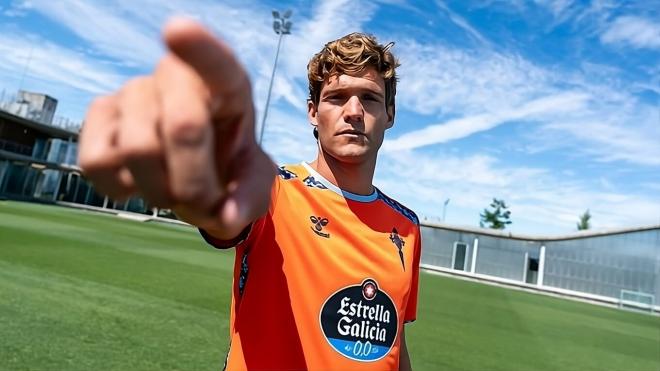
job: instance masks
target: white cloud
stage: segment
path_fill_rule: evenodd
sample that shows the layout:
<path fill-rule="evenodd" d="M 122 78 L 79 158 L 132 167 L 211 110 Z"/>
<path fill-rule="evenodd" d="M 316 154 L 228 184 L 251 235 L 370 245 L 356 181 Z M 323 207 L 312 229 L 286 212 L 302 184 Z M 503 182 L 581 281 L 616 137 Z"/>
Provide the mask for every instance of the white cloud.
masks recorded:
<path fill-rule="evenodd" d="M 286 40 L 287 49 L 282 54 L 282 74 L 288 76 L 292 83 L 300 87 L 297 98 L 304 103 L 307 96 L 307 64 L 312 56 L 321 50 L 327 42 L 345 35 L 351 32 L 360 31 L 365 23 L 370 20 L 376 9 L 375 5 L 368 2 L 341 0 L 319 2 L 313 9 L 312 17 L 307 20 L 294 20 L 294 31 Z"/>
<path fill-rule="evenodd" d="M 544 5 L 549 8 L 553 15 L 558 16 L 565 12 L 569 9 L 573 2 L 573 0 L 542 0 L 544 1 L 535 0 L 536 3 Z"/>
<path fill-rule="evenodd" d="M 82 119 L 87 106 L 94 95 L 107 94 L 118 88 L 126 77 L 111 65 L 100 63 L 98 57 L 92 57 L 85 53 L 67 48 L 36 36 L 25 33 L 14 32 L 6 29 L 0 29 L 0 88 L 4 93 L 2 98 L 8 101 L 13 93 L 20 88 L 28 90 L 43 92 L 58 99 L 57 115 L 78 122 Z"/>
<path fill-rule="evenodd" d="M 43 80 L 64 85 L 94 94 L 106 93 L 117 88 L 123 79 L 121 75 L 112 69 L 99 65 L 97 59 L 91 58 L 84 54 L 61 46 L 33 35 L 5 31 L 0 34 L 0 70 L 6 74 L 16 76 L 16 71 L 26 71 L 26 78 Z"/>
<path fill-rule="evenodd" d="M 567 133 L 589 145 L 581 147 L 580 151 L 587 155 L 596 156 L 597 161 L 609 162 L 620 161 L 650 166 L 660 166 L 660 129 L 658 125 L 646 127 L 641 123 L 632 128 L 629 123 L 612 121 L 598 122 L 578 121 L 580 122 L 567 121 L 563 122 L 556 122 L 546 126 L 544 130 L 558 130 L 563 133 Z"/>
<path fill-rule="evenodd" d="M 310 161 L 314 159 L 317 152 L 317 143 L 312 133 L 312 127 L 307 121 L 304 113 L 294 112 L 276 107 L 270 107 L 268 119 L 267 128 L 263 142 L 263 147 L 278 164 L 297 163 L 303 160 Z"/>
<path fill-rule="evenodd" d="M 443 1 L 437 0 L 436 3 L 439 8 L 446 12 L 448 16 L 451 21 L 462 29 L 468 34 L 486 46 L 491 46 L 491 43 L 478 31 L 464 18 L 455 12 L 450 9 Z"/>
<path fill-rule="evenodd" d="M 635 48 L 660 49 L 660 24 L 644 18 L 635 16 L 621 16 L 615 20 L 605 32 L 601 36 L 601 42 L 608 44 L 626 44 Z"/>
<path fill-rule="evenodd" d="M 436 115 L 441 118 L 434 123 L 428 123 L 386 141 L 384 149 L 389 151 L 416 148 L 458 140 L 509 123 L 535 123 L 530 129 L 529 140 L 535 153 L 560 149 L 570 149 L 576 154 L 602 161 L 624 161 L 630 163 L 655 166 L 660 162 L 660 146 L 654 145 L 660 138 L 657 122 L 657 107 L 635 95 L 640 92 L 640 85 L 621 78 L 621 69 L 594 63 L 583 63 L 571 71 L 544 68 L 517 55 L 488 50 L 470 51 L 450 47 L 442 43 L 421 44 L 411 40 L 399 44 L 396 49 L 402 60 L 398 98 L 399 107 L 424 115 Z"/>
<path fill-rule="evenodd" d="M 418 211 L 421 216 L 438 216 L 445 198 L 451 197 L 449 221 L 476 226 L 479 212 L 495 197 L 502 197 L 510 203 L 514 218 L 513 231 L 528 225 L 526 231 L 573 230 L 579 214 L 590 207 L 597 227 L 648 224 L 659 219 L 660 204 L 654 196 L 658 182 L 651 178 L 642 188 L 648 193 L 628 194 L 617 190 L 617 180 L 612 178 L 593 184 L 569 163 L 563 171 L 535 166 L 514 166 L 501 157 L 475 152 L 470 155 L 449 155 L 440 152 L 440 145 L 513 122 L 530 123 L 527 138 L 511 138 L 545 151 L 569 149 L 590 161 L 624 161 L 657 169 L 660 153 L 656 108 L 636 98 L 634 90 L 642 85 L 620 80 L 621 70 L 585 63 L 568 72 L 538 65 L 516 53 L 487 48 L 461 49 L 439 42 L 422 43 L 407 35 L 386 35 L 397 42 L 395 51 L 402 60 L 397 110 L 414 112 L 431 124 L 417 126 L 386 143 L 378 165 L 376 185 Z M 130 0 L 119 0 L 111 5 L 104 2 L 50 2 L 39 0 L 33 10 L 68 29 L 86 43 L 71 48 L 19 34 L 0 34 L 0 79 L 13 78 L 23 67 L 31 42 L 37 46 L 29 76 L 67 89 L 56 95 L 68 103 L 85 101 L 81 92 L 101 93 L 117 87 L 127 73 L 151 67 L 162 51 L 159 30 L 166 19 L 175 12 L 188 14 L 208 25 L 232 45 L 252 77 L 257 109 L 263 108 L 277 42 L 271 26 L 270 6 L 254 3 L 174 0 L 167 2 L 145 0 L 138 6 Z M 373 2 L 325 0 L 310 7 L 294 8 L 294 34 L 285 37 L 275 80 L 264 144 L 267 151 L 280 163 L 314 159 L 317 147 L 305 115 L 307 60 L 329 40 L 366 27 L 379 9 Z M 543 2 L 555 18 L 554 22 L 562 22 L 578 8 L 572 1 Z M 466 19 L 445 7 L 451 21 L 473 38 L 486 40 Z M 610 42 L 635 44 L 612 33 Z M 634 42 L 649 46 L 648 35 Z M 399 4 L 399 0 L 380 1 Z"/>
<path fill-rule="evenodd" d="M 147 70 L 156 63 L 163 50 L 159 32 L 164 22 L 171 16 L 184 14 L 199 20 L 224 38 L 233 48 L 240 60 L 244 61 L 253 82 L 256 107 L 259 112 L 263 106 L 272 70 L 277 38 L 271 27 L 270 8 L 264 5 L 219 3 L 205 0 L 193 2 L 176 0 L 165 3 L 153 0 L 144 0 L 139 7 L 133 1 L 121 0 L 111 6 L 109 3 L 68 1 L 58 2 L 36 0 L 34 9 L 70 30 L 87 43 L 88 47 L 106 57 L 116 61 L 111 63 Z M 294 8 L 294 33 L 284 37 L 271 103 L 276 105 L 281 98 L 300 112 L 305 112 L 306 86 L 306 65 L 310 56 L 319 50 L 330 39 L 360 28 L 361 24 L 369 20 L 376 8 L 374 4 L 343 0 L 319 2 L 313 10 L 310 18 L 298 17 Z M 260 123 L 261 111 L 258 116 Z"/>
<path fill-rule="evenodd" d="M 442 43 L 422 44 L 407 38 L 402 38 L 394 50 L 401 59 L 400 78 L 397 94 L 399 106 L 424 114 L 435 114 L 467 116 L 519 106 L 529 100 L 551 93 L 552 75 L 519 56 L 502 54 L 486 50 L 466 50 L 450 47 Z"/>
<path fill-rule="evenodd" d="M 660 194 L 660 182 L 654 183 L 650 182 L 646 182 L 641 184 L 642 187 L 653 191 L 655 192 L 659 192 Z"/>
<path fill-rule="evenodd" d="M 0 11 L 2 11 L 2 15 L 6 17 L 13 18 L 18 18 L 23 17 L 28 14 L 29 11 L 33 8 L 33 4 L 29 1 L 13 1 L 8 8 L 4 8 L 0 6 Z"/>
<path fill-rule="evenodd" d="M 566 92 L 533 100 L 514 108 L 451 120 L 442 124 L 430 125 L 418 130 L 411 131 L 393 140 L 387 140 L 384 144 L 385 151 L 393 151 L 417 148 L 429 145 L 442 143 L 467 137 L 476 133 L 489 130 L 499 125 L 512 121 L 534 121 L 538 120 L 547 121 L 556 118 L 564 113 L 576 112 L 584 109 L 585 103 L 589 97 L 584 94 L 572 92 Z"/>
<path fill-rule="evenodd" d="M 445 199 L 451 199 L 448 221 L 452 224 L 478 226 L 478 213 L 495 197 L 504 199 L 510 207 L 514 223 L 511 227 L 511 231 L 528 233 L 565 232 L 574 230 L 579 215 L 587 209 L 592 211 L 594 228 L 603 228 L 654 224 L 660 219 L 660 200 L 643 193 L 635 194 L 616 192 L 616 183 L 608 185 L 611 189 L 602 190 L 585 180 L 577 179 L 545 169 L 529 167 L 512 167 L 490 156 L 478 154 L 463 157 L 442 154 L 438 152 L 402 151 L 395 154 L 385 154 L 379 159 L 376 183 L 384 192 L 396 195 L 423 218 L 438 219 Z"/>
<path fill-rule="evenodd" d="M 135 21 L 131 14 L 109 3 L 76 1 L 65 1 L 59 2 L 43 0 L 34 0 L 35 10 L 68 28 L 91 47 L 109 56 L 133 66 L 150 66 L 154 65 L 162 50 L 158 41 L 158 28 L 153 27 L 149 24 Z M 133 8 L 136 13 L 149 8 L 148 6 L 136 6 L 134 3 Z"/>

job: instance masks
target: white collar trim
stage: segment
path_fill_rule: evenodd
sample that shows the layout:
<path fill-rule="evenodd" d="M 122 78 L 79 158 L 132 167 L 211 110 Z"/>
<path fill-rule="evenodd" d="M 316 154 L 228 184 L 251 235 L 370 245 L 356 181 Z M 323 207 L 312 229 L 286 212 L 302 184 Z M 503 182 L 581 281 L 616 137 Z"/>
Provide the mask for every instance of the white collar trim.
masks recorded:
<path fill-rule="evenodd" d="M 373 192 L 369 195 L 362 195 L 356 194 L 343 190 L 329 181 L 312 168 L 308 163 L 302 161 L 302 165 L 310 174 L 316 180 L 323 184 L 325 187 L 334 192 L 345 198 L 360 202 L 371 202 L 377 199 L 378 195 L 375 186 Z"/>

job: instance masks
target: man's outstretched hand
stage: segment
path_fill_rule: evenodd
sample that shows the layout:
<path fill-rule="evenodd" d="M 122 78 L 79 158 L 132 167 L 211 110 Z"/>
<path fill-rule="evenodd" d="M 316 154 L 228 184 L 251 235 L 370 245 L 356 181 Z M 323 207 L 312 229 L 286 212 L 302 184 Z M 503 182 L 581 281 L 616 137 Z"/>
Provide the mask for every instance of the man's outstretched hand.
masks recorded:
<path fill-rule="evenodd" d="M 119 200 L 138 193 L 154 206 L 171 208 L 182 220 L 201 227 L 219 239 L 233 239 L 251 222 L 266 212 L 276 167 L 256 143 L 254 135 L 254 109 L 248 76 L 228 46 L 193 21 L 179 19 L 168 22 L 163 33 L 168 52 L 161 60 L 153 74 L 131 80 L 113 95 L 97 98 L 90 106 L 80 138 L 79 163 L 85 174 L 101 192 Z"/>

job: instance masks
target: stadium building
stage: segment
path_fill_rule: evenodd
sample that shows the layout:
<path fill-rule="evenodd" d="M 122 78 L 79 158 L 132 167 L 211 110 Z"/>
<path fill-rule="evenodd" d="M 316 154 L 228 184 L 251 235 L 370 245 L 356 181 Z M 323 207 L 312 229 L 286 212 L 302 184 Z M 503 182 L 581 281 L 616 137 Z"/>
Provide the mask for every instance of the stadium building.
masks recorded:
<path fill-rule="evenodd" d="M 76 164 L 79 133 L 69 125 L 53 125 L 58 100 L 43 94 L 20 91 L 12 102 L 0 104 L 0 198 L 53 203 L 58 202 L 92 206 L 148 214 L 152 212 L 142 199 L 134 198 L 122 203 L 115 202 L 102 195 L 97 194 L 92 186 L 83 178 Z"/>
<path fill-rule="evenodd" d="M 563 236 L 546 237 L 517 235 L 479 228 L 460 228 L 443 224 L 422 223 L 423 250 L 421 265 L 427 270 L 563 296 L 573 297 L 607 304 L 638 308 L 660 312 L 658 301 L 660 297 L 660 225 L 596 232 L 587 231 Z M 107 212 L 140 214 L 144 217 L 162 215 L 139 198 L 133 198 L 121 204 L 96 193 L 93 188 L 82 176 L 76 164 L 78 132 L 51 125 L 58 101 L 50 97 L 37 93 L 19 92 L 20 99 L 10 104 L 0 105 L 0 198 L 55 203 L 68 206 L 85 207 Z"/>
<path fill-rule="evenodd" d="M 622 306 L 660 311 L 657 300 L 660 296 L 660 225 L 634 228 L 600 231 L 584 231 L 562 236 L 528 236 L 478 228 L 465 228 L 436 224 L 423 224 L 422 229 L 423 246 L 422 255 L 422 267 L 429 270 L 555 294 Z"/>

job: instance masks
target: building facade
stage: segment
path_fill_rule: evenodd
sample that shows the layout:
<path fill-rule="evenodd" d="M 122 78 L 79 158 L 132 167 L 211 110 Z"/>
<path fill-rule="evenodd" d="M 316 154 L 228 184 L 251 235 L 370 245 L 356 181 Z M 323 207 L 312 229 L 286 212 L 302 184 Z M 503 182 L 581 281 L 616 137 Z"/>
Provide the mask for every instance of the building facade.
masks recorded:
<path fill-rule="evenodd" d="M 76 165 L 78 146 L 78 133 L 32 120 L 4 111 L 0 109 L 0 198 L 45 202 L 67 202 L 148 214 L 152 211 L 141 198 L 132 198 L 125 202 L 116 202 L 96 192 L 91 184 L 82 177 L 80 170 Z"/>
<path fill-rule="evenodd" d="M 9 104 L 5 109 L 8 112 L 32 121 L 48 125 L 52 124 L 57 107 L 58 102 L 56 99 L 45 94 L 20 90 L 19 90 L 14 101 Z"/>
<path fill-rule="evenodd" d="M 477 228 L 459 228 L 452 226 L 427 224 L 422 227 L 423 249 L 421 262 L 423 266 L 429 269 L 508 284 L 614 304 L 620 304 L 659 311 L 660 285 L 660 225 L 604 231 L 584 231 L 562 236 L 527 236 Z"/>

